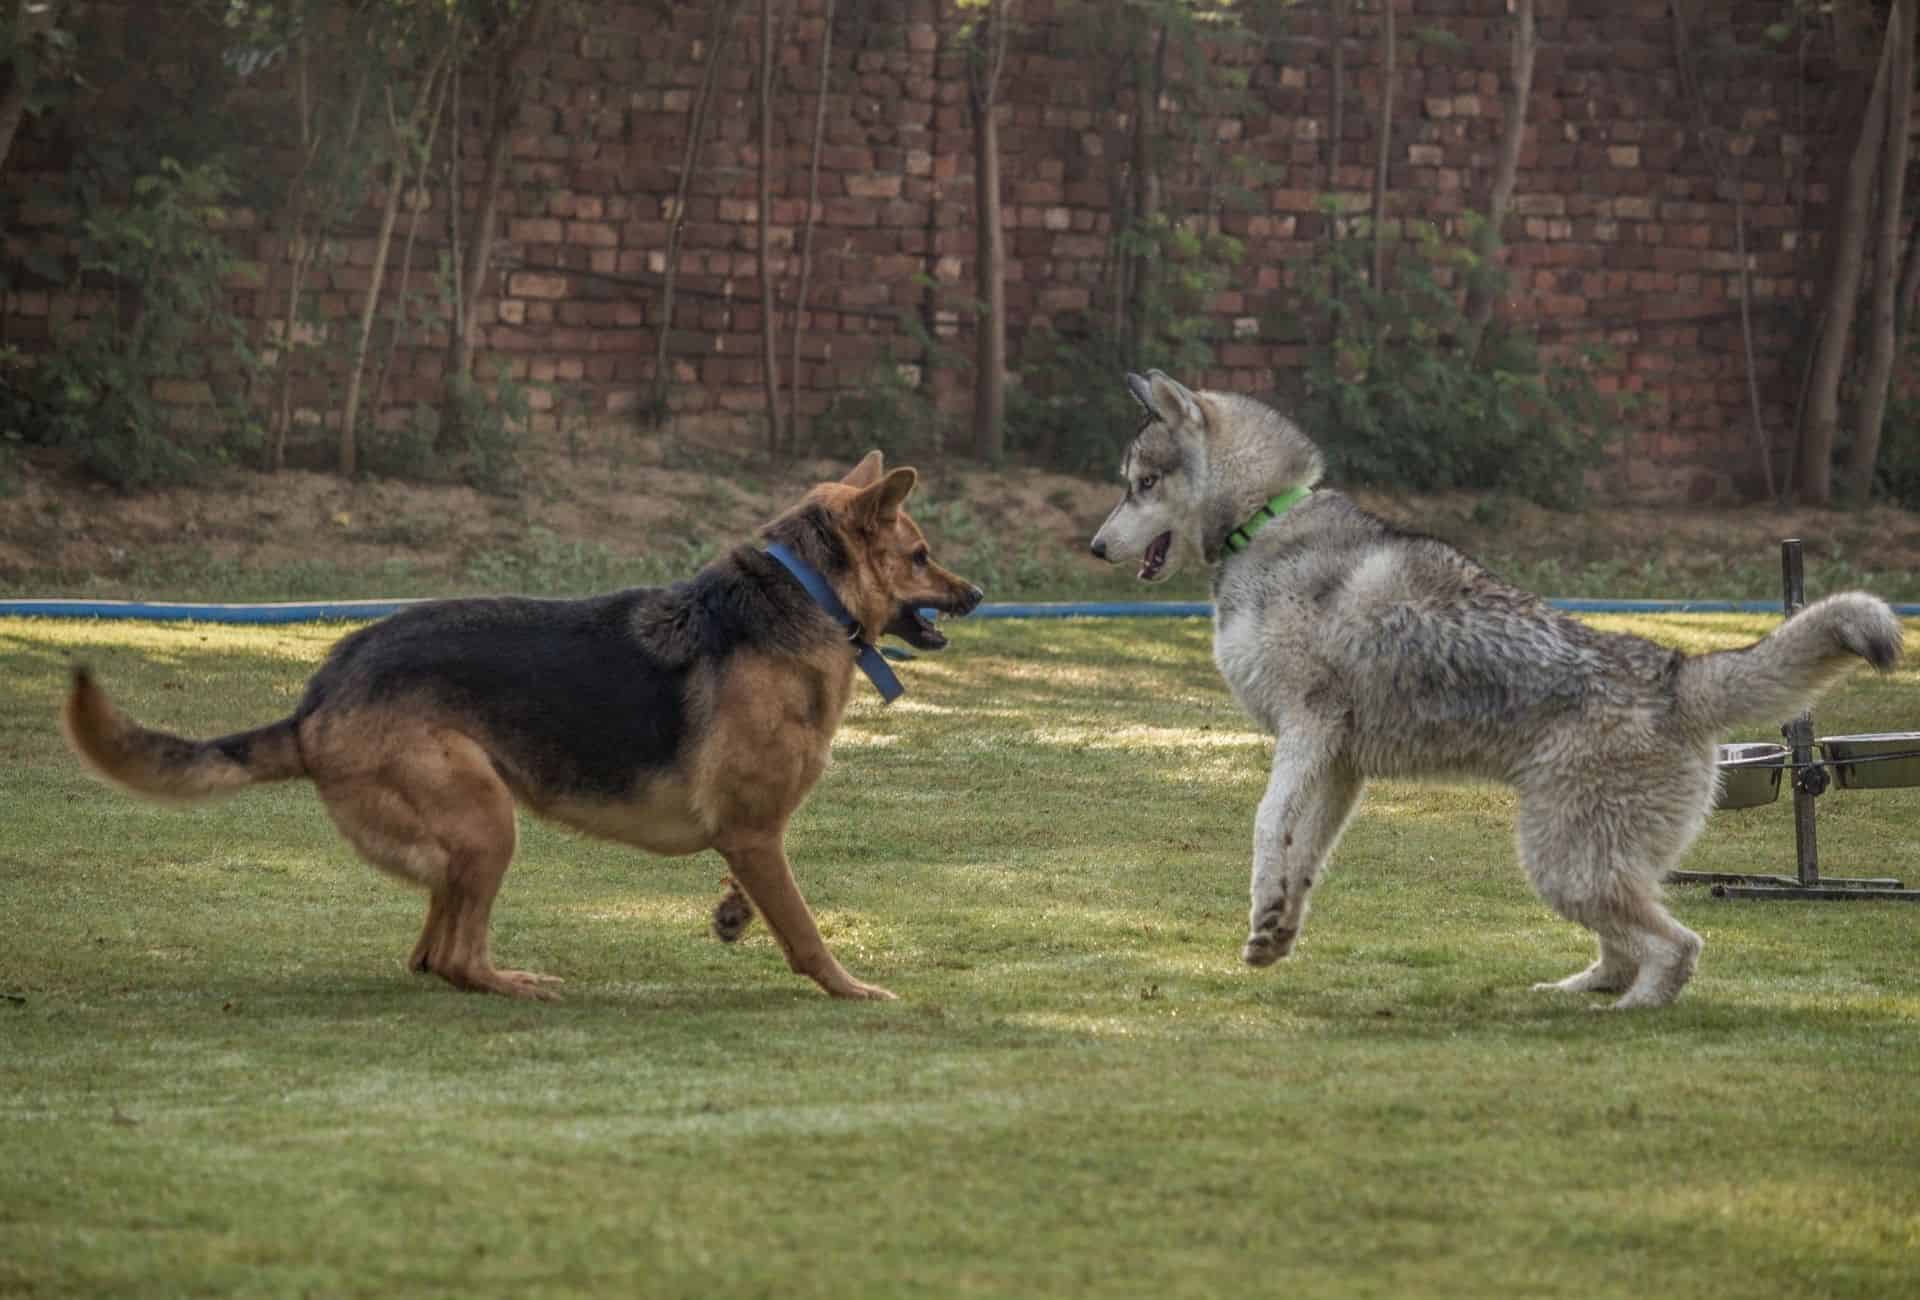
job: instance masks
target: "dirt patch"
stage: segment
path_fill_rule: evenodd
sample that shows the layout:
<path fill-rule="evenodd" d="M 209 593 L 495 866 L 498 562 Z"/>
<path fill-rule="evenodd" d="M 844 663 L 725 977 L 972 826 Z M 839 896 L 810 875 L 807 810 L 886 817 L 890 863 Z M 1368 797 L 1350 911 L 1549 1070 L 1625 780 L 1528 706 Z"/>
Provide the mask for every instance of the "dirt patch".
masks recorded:
<path fill-rule="evenodd" d="M 532 537 L 602 548 L 618 557 L 679 552 L 743 537 L 815 482 L 845 472 L 839 457 L 776 464 L 758 456 L 671 443 L 661 438 L 628 439 L 587 448 L 533 448 L 522 455 L 523 483 L 512 495 L 490 495 L 468 487 L 340 478 L 301 470 L 268 476 L 235 470 L 204 486 L 126 495 L 92 484 L 46 456 L 17 461 L 0 505 L 0 581 L 25 594 L 66 595 L 78 582 L 99 591 L 186 566 L 269 571 L 316 563 L 374 573 L 399 558 L 421 575 L 461 575 L 477 556 L 524 550 Z M 1544 572 L 1596 569 L 1687 587 L 1674 596 L 1721 595 L 1714 577 L 1729 568 L 1774 565 L 1782 536 L 1807 538 L 1809 555 L 1868 573 L 1920 573 L 1920 517 L 1884 506 L 1858 512 L 1612 505 L 1565 513 L 1464 492 L 1422 497 L 1363 491 L 1354 494 L 1368 507 L 1399 524 L 1444 538 L 1523 579 Z M 973 546 L 1017 546 L 1066 572 L 1099 567 L 1084 559 L 1085 541 L 1115 501 L 1115 484 L 1022 468 L 996 470 L 957 460 L 920 461 L 924 484 L 917 502 L 938 547 L 941 531 L 971 533 Z"/>

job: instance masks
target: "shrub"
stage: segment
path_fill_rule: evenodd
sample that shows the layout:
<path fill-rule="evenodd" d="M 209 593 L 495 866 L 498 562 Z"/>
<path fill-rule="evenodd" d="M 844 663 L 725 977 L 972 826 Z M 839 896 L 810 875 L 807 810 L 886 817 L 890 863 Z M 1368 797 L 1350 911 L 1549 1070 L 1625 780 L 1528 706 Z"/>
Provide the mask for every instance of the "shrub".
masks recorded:
<path fill-rule="evenodd" d="M 1158 368 L 1176 376 L 1193 377 L 1213 364 L 1216 321 L 1204 306 L 1224 286 L 1243 253 L 1241 242 L 1225 235 L 1198 233 L 1183 225 L 1159 219 L 1121 234 L 1115 244 L 1124 254 L 1145 250 L 1158 272 L 1143 289 L 1136 319 L 1140 328 L 1136 339 L 1130 326 L 1088 318 L 1076 319 L 1065 332 L 1036 327 L 1023 339 L 1020 382 L 1008 390 L 1008 449 L 1032 462 L 1074 473 L 1109 473 L 1117 459 L 1125 433 L 1137 426 L 1137 408 L 1121 380 L 1126 372 Z"/>
<path fill-rule="evenodd" d="M 96 186 L 78 186 L 79 213 L 69 257 L 36 256 L 25 269 L 43 281 L 53 280 L 67 296 L 102 300 L 100 308 L 49 351 L 13 368 L 4 421 L 29 441 L 72 449 L 87 469 L 118 487 L 135 488 L 191 479 L 209 464 L 225 463 L 258 441 L 259 429 L 247 410 L 247 388 L 259 364 L 224 288 L 238 261 L 219 233 L 234 184 L 219 162 L 188 166 L 164 156 L 156 170 L 134 178 L 125 197 L 112 197 Z M 202 400 L 183 406 L 158 401 L 155 389 L 169 380 L 183 384 Z"/>
<path fill-rule="evenodd" d="M 901 461 L 940 450 L 946 421 L 922 385 L 921 367 L 894 363 L 891 359 L 874 365 L 862 384 L 836 393 L 826 411 L 813 421 L 810 432 L 813 453 L 854 459 L 877 447 L 891 461 Z"/>
<path fill-rule="evenodd" d="M 1430 224 L 1418 223 L 1413 240 L 1396 246 L 1391 278 L 1382 286 L 1371 285 L 1364 269 L 1371 245 L 1359 237 L 1332 241 L 1310 266 L 1304 282 L 1303 331 L 1321 340 L 1311 350 L 1295 415 L 1312 431 L 1340 479 L 1425 491 L 1453 488 L 1507 491 L 1549 506 L 1569 506 L 1582 499 L 1587 471 L 1601 464 L 1617 428 L 1617 406 L 1596 390 L 1584 365 L 1596 355 L 1589 349 L 1566 361 L 1551 359 L 1524 329 L 1491 322 L 1474 356 L 1467 351 L 1471 328 L 1455 288 L 1470 274 L 1485 274 L 1468 245 L 1445 242 Z"/>

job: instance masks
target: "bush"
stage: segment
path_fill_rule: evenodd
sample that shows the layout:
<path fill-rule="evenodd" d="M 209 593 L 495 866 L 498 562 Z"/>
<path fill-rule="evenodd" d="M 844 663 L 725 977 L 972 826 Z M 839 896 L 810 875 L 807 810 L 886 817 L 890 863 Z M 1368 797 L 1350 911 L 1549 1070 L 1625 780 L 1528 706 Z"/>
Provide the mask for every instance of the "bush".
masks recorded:
<path fill-rule="evenodd" d="M 117 487 L 137 488 L 190 479 L 210 464 L 225 463 L 259 441 L 259 429 L 247 410 L 247 387 L 259 364 L 224 290 L 238 260 L 218 233 L 234 183 L 217 161 L 188 166 L 163 157 L 157 170 L 134 178 L 125 199 L 107 197 L 97 186 L 81 187 L 70 259 L 36 255 L 24 269 L 42 281 L 54 281 L 66 295 L 105 299 L 85 323 L 51 350 L 12 367 L 0 418 L 26 441 L 72 449 L 86 468 Z M 157 401 L 155 388 L 168 380 L 184 385 L 202 400 L 181 406 Z"/>
<path fill-rule="evenodd" d="M 810 434 L 813 453 L 855 459 L 876 448 L 894 463 L 939 451 L 943 438 L 945 419 L 922 387 L 920 367 L 886 361 L 874 365 L 863 384 L 836 393 L 827 410 L 812 423 Z"/>
<path fill-rule="evenodd" d="M 1526 331 L 1491 322 L 1475 356 L 1466 354 L 1471 328 L 1455 287 L 1471 274 L 1484 274 L 1469 246 L 1446 243 L 1427 223 L 1420 223 L 1413 241 L 1396 245 L 1390 283 L 1372 286 L 1364 270 L 1371 246 L 1359 237 L 1335 241 L 1312 263 L 1305 280 L 1303 332 L 1321 339 L 1302 378 L 1303 394 L 1295 413 L 1327 453 L 1333 474 L 1342 479 L 1422 491 L 1463 488 L 1510 492 L 1549 506 L 1570 506 L 1583 498 L 1586 472 L 1601 464 L 1617 428 L 1618 410 L 1592 383 L 1583 364 L 1595 355 L 1590 349 L 1569 362 L 1550 361 Z"/>
<path fill-rule="evenodd" d="M 1216 323 L 1204 305 L 1225 284 L 1244 251 L 1240 242 L 1227 236 L 1200 234 L 1163 218 L 1122 233 L 1114 243 L 1123 255 L 1144 251 L 1157 272 L 1143 289 L 1137 311 L 1138 339 L 1131 329 L 1085 317 L 1069 333 L 1036 327 L 1023 340 L 1019 384 L 1008 387 L 1008 450 L 1030 461 L 1072 473 L 1110 474 L 1120 453 L 1124 434 L 1137 426 L 1138 409 L 1122 381 L 1126 372 L 1157 368 L 1177 376 L 1193 377 L 1213 364 Z"/>

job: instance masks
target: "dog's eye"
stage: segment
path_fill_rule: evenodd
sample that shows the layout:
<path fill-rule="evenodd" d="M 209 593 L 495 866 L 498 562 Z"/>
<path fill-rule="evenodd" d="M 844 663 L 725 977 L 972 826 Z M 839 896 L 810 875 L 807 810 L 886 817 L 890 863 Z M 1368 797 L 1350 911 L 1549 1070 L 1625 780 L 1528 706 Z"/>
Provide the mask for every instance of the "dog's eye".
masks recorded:
<path fill-rule="evenodd" d="M 915 567 L 925 567 L 929 561 L 929 553 L 926 547 L 922 546 L 913 552 L 912 561 Z"/>
<path fill-rule="evenodd" d="M 1141 477 L 1137 485 L 1137 491 L 1143 493 L 1153 488 L 1160 478 L 1155 474 L 1149 474 Z"/>

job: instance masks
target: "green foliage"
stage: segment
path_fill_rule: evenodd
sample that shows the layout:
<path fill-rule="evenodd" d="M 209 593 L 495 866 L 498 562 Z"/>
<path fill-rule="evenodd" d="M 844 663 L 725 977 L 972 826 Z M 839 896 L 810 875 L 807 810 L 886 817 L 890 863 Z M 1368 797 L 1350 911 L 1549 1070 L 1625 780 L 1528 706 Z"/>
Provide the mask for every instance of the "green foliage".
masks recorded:
<path fill-rule="evenodd" d="M 941 444 L 946 420 L 927 391 L 921 366 L 898 363 L 890 358 L 871 367 L 863 383 L 836 393 L 827 410 L 812 423 L 813 453 L 854 458 L 879 448 L 889 459 L 902 460 L 937 452 Z"/>
<path fill-rule="evenodd" d="M 1044 327 L 1029 331 L 1022 342 L 1019 383 L 1008 392 L 1008 450 L 1030 461 L 1069 472 L 1106 474 L 1113 468 L 1124 432 L 1133 428 L 1137 409 L 1120 381 L 1124 372 L 1157 368 L 1176 375 L 1195 376 L 1214 364 L 1217 318 L 1206 309 L 1210 298 L 1229 283 L 1244 252 L 1240 240 L 1159 219 L 1119 234 L 1115 244 L 1124 254 L 1143 253 L 1156 272 L 1141 289 L 1140 334 L 1106 316 L 1081 318 L 1058 330 Z"/>
<path fill-rule="evenodd" d="M 1491 322 L 1474 357 L 1466 354 L 1472 329 L 1457 292 L 1469 275 L 1488 275 L 1467 243 L 1448 243 L 1429 223 L 1416 223 L 1410 241 L 1395 244 L 1389 283 L 1379 287 L 1368 282 L 1369 238 L 1349 235 L 1324 246 L 1304 275 L 1301 329 L 1318 340 L 1303 378 L 1304 394 L 1295 411 L 1327 452 L 1335 478 L 1420 491 L 1460 488 L 1508 492 L 1548 505 L 1569 506 L 1583 498 L 1586 471 L 1599 465 L 1616 430 L 1618 405 L 1595 389 L 1584 363 L 1597 355 L 1588 350 L 1570 361 L 1550 359 L 1525 330 Z"/>
<path fill-rule="evenodd" d="M 1909 378 L 1903 387 L 1903 378 L 1920 374 L 1920 331 L 1909 326 L 1904 364 L 1896 366 L 1883 418 L 1881 444 L 1875 467 L 1874 484 L 1875 493 L 1906 508 L 1920 510 L 1920 389 L 1913 386 Z"/>
<path fill-rule="evenodd" d="M 455 478 L 481 491 L 507 495 L 519 488 L 523 476 L 516 456 L 520 434 L 529 427 L 530 413 L 526 387 L 513 379 L 503 365 L 493 372 L 491 393 L 482 383 L 463 376 L 453 376 L 448 383 L 450 401 L 444 414 L 454 422 Z M 415 411 L 413 439 L 424 437 L 430 448 L 438 443 L 438 422 L 443 414 L 422 406 Z"/>
<path fill-rule="evenodd" d="M 1083 55 L 1095 99 L 1115 106 L 1147 96 L 1173 107 L 1156 115 L 1157 137 L 1113 146 L 1133 150 L 1155 174 L 1146 189 L 1163 196 L 1159 207 L 1144 199 L 1139 182 L 1117 197 L 1108 256 L 1111 271 L 1090 313 L 1030 329 L 1018 345 L 1020 382 L 1007 392 L 1008 449 L 1025 459 L 1071 472 L 1109 472 L 1134 408 L 1119 380 L 1125 371 L 1157 368 L 1193 378 L 1214 364 L 1219 324 L 1212 300 L 1231 284 L 1245 250 L 1239 240 L 1219 231 L 1219 213 L 1256 206 L 1272 169 L 1241 150 L 1222 146 L 1217 124 L 1237 119 L 1253 105 L 1246 72 L 1234 59 L 1252 38 L 1234 5 L 1175 0 L 1143 0 L 1129 5 L 1077 5 L 1067 36 Z M 1136 132 L 1140 120 L 1116 119 L 1112 131 Z"/>
<path fill-rule="evenodd" d="M 224 289 L 238 261 L 220 233 L 234 181 L 217 160 L 190 165 L 162 156 L 155 170 L 134 177 L 124 197 L 83 183 L 73 195 L 80 205 L 67 259 L 34 259 L 28 272 L 61 279 L 60 293 L 96 301 L 97 309 L 54 349 L 13 368 L 18 382 L 7 390 L 6 426 L 31 440 L 72 450 L 89 470 L 118 487 L 135 488 L 190 479 L 209 465 L 223 463 L 255 441 L 258 431 L 246 408 L 247 387 L 259 364 Z M 197 399 L 186 405 L 162 401 L 161 396 Z"/>

